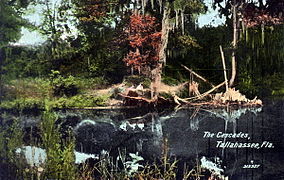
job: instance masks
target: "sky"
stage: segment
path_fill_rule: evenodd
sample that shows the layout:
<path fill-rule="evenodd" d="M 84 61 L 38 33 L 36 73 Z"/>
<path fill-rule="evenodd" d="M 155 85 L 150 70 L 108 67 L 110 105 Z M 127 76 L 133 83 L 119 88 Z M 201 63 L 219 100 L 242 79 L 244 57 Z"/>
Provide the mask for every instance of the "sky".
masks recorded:
<path fill-rule="evenodd" d="M 206 14 L 200 15 L 198 19 L 198 23 L 199 27 L 202 27 L 206 25 L 210 25 L 215 27 L 224 23 L 225 22 L 225 18 L 224 17 L 222 18 L 219 17 L 218 11 L 213 9 L 212 6 L 212 0 L 205 0 L 206 5 L 208 8 L 208 10 Z"/>
<path fill-rule="evenodd" d="M 26 28 L 22 28 L 21 32 L 22 36 L 16 44 L 19 45 L 36 45 L 42 43 L 46 40 L 39 32 L 35 31 L 31 31 Z M 39 26 L 41 22 L 41 13 L 42 13 L 41 9 L 42 9 L 40 5 L 36 5 L 38 6 L 29 6 L 24 17 L 25 18 L 29 20 L 29 22 L 33 23 L 34 25 Z"/>
<path fill-rule="evenodd" d="M 198 17 L 198 23 L 199 27 L 202 27 L 206 25 L 217 26 L 225 22 L 225 18 L 220 18 L 217 11 L 212 9 L 212 0 L 205 0 L 206 5 L 209 7 L 207 13 L 202 15 Z M 22 36 L 19 41 L 14 44 L 19 45 L 37 45 L 43 43 L 46 39 L 39 32 L 35 31 L 31 31 L 25 28 L 22 28 Z M 32 7 L 28 8 L 26 15 L 24 17 L 28 19 L 31 22 L 38 26 L 40 24 L 41 20 L 41 8 L 39 5 L 34 8 Z M 59 0 L 55 0 L 53 1 L 57 1 Z"/>

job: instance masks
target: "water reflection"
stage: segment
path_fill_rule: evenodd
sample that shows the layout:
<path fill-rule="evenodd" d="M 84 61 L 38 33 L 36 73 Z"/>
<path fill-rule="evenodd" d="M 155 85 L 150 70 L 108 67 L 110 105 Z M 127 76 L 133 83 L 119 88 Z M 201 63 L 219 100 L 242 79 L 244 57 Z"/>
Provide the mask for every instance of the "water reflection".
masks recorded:
<path fill-rule="evenodd" d="M 172 110 L 163 110 L 152 112 L 147 112 L 146 110 L 116 111 L 69 111 L 59 112 L 60 117 L 57 123 L 62 125 L 61 131 L 72 130 L 76 137 L 76 143 L 75 150 L 81 153 L 94 154 L 98 155 L 105 152 L 114 158 L 119 157 L 119 149 L 125 149 L 128 154 L 136 154 L 142 157 L 149 162 L 155 161 L 156 158 L 160 158 L 165 147 L 165 138 L 167 141 L 168 155 L 178 158 L 180 163 L 195 163 L 197 158 L 200 162 L 204 156 L 210 162 L 218 164 L 218 168 L 223 169 L 225 175 L 232 179 L 266 179 L 267 177 L 283 178 L 284 170 L 282 166 L 284 163 L 284 135 L 283 131 L 284 125 L 284 101 L 277 101 L 258 108 L 226 109 L 183 108 Z M 217 147 L 217 141 L 235 143 L 249 143 L 253 142 L 258 143 L 268 142 L 273 144 L 273 148 L 225 148 Z M 29 117 L 25 115 L 19 117 L 22 127 L 26 129 L 33 127 L 39 122 L 37 117 Z M 217 137 L 218 132 L 220 134 L 236 134 L 241 133 L 248 134 L 249 138 L 244 138 L 238 137 L 234 138 L 226 136 Z M 7 124 L 13 115 L 4 115 L 2 118 L 2 125 Z M 204 137 L 205 131 L 215 135 L 211 137 Z M 36 134 L 37 128 L 32 128 L 30 134 Z"/>

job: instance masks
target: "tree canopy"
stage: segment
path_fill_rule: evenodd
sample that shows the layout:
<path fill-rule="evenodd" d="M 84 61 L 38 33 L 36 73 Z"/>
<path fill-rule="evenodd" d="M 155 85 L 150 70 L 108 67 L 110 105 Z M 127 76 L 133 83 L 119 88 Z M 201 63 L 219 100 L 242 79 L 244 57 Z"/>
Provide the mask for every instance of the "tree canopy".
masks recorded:
<path fill-rule="evenodd" d="M 0 3 L 0 33 L 0 47 L 2 47 L 6 45 L 11 42 L 16 42 L 21 36 L 21 29 L 24 25 L 28 25 L 28 21 L 22 18 L 23 10 L 27 7 L 30 2 L 29 0 L 16 0 L 18 1 L 10 0 L 1 0 Z"/>

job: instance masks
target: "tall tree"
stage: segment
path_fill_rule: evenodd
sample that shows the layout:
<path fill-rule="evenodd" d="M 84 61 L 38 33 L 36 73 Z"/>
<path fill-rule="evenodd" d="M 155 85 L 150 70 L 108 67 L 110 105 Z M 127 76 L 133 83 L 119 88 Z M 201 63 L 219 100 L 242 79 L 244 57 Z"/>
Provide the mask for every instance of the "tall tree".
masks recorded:
<path fill-rule="evenodd" d="M 228 23 L 232 25 L 233 32 L 232 45 L 231 66 L 232 70 L 231 77 L 229 85 L 232 87 L 234 84 L 236 76 L 237 63 L 236 56 L 236 52 L 239 34 L 241 28 L 248 28 L 257 26 L 261 26 L 264 32 L 264 25 L 273 25 L 283 23 L 284 17 L 283 19 L 284 7 L 284 0 L 267 0 L 265 4 L 263 0 L 256 0 L 252 1 L 246 0 L 214 0 L 214 6 L 219 7 L 221 15 L 225 15 Z"/>
<path fill-rule="evenodd" d="M 140 74 L 142 73 L 149 76 L 150 71 L 155 67 L 156 67 L 159 59 L 159 50 L 161 35 L 159 28 L 159 24 L 156 23 L 156 18 L 149 15 L 144 16 L 139 14 L 132 14 L 130 17 L 130 21 L 128 27 L 125 31 L 129 45 L 130 52 L 127 55 L 123 60 L 126 64 L 126 65 L 131 67 L 132 71 L 137 70 Z"/>
<path fill-rule="evenodd" d="M 115 74 L 113 79 L 120 80 L 124 73 L 124 66 L 122 60 L 122 52 L 125 50 L 122 48 L 118 49 L 118 41 L 124 38 L 120 38 L 118 33 L 123 31 L 125 19 L 123 17 L 124 12 L 119 10 L 119 3 L 115 0 L 75 0 L 71 1 L 75 4 L 75 15 L 77 18 L 78 22 L 76 26 L 79 32 L 79 35 L 77 39 L 78 44 L 80 44 L 80 49 L 78 52 L 80 53 L 82 62 L 81 64 L 87 72 L 89 76 L 109 77 Z"/>
<path fill-rule="evenodd" d="M 191 14 L 198 14 L 202 12 L 204 12 L 205 7 L 202 0 L 184 0 L 164 1 L 160 0 L 159 3 L 160 15 L 162 15 L 161 22 L 161 42 L 159 56 L 159 63 L 158 63 L 156 68 L 152 71 L 152 84 L 151 86 L 154 93 L 154 98 L 157 98 L 158 92 L 157 94 L 157 89 L 160 87 L 162 70 L 163 67 L 166 63 L 167 56 L 166 54 L 166 50 L 168 45 L 169 39 L 169 34 L 172 30 L 181 28 L 182 33 L 184 36 L 185 30 L 185 20 L 190 21 L 189 17 L 190 17 Z M 185 14 L 189 15 L 186 18 Z M 170 20 L 174 19 L 174 21 L 173 22 Z M 180 26 L 178 25 L 181 24 Z"/>
<path fill-rule="evenodd" d="M 50 45 L 51 52 L 51 56 L 54 60 L 55 59 L 59 57 L 62 51 L 60 49 L 60 43 L 61 45 L 64 41 L 66 42 L 68 37 L 72 36 L 72 34 L 70 26 L 72 26 L 73 25 L 72 20 L 74 20 L 73 15 L 72 8 L 72 4 L 67 0 L 54 1 L 50 0 L 39 0 L 38 3 L 42 5 L 43 10 L 42 8 L 43 14 L 42 12 L 43 19 L 42 23 L 40 25 L 39 30 L 43 35 L 47 37 L 47 40 Z"/>
<path fill-rule="evenodd" d="M 3 93 L 2 92 L 2 81 L 3 71 L 2 67 L 4 62 L 4 47 L 10 43 L 12 42 L 16 42 L 21 36 L 21 27 L 28 24 L 26 20 L 22 18 L 23 10 L 23 9 L 27 7 L 30 1 L 26 0 L 20 0 L 16 1 L 12 0 L 1 0 L 0 3 L 0 97 Z"/>
<path fill-rule="evenodd" d="M 205 7 L 202 0 L 159 0 L 155 1 L 153 0 L 149 1 L 145 0 L 140 2 L 141 1 L 133 1 L 133 12 L 141 15 L 145 15 L 150 14 L 157 18 L 157 22 L 160 23 L 160 33 L 161 38 L 160 43 L 158 49 L 158 60 L 155 67 L 151 68 L 151 76 L 150 76 L 152 80 L 151 87 L 153 94 L 152 98 L 157 98 L 158 94 L 157 89 L 160 87 L 162 70 L 167 60 L 166 50 L 168 46 L 169 38 L 169 33 L 172 31 L 176 32 L 181 31 L 183 36 L 186 33 L 185 28 L 185 24 L 190 21 L 190 15 L 199 13 L 204 12 Z"/>

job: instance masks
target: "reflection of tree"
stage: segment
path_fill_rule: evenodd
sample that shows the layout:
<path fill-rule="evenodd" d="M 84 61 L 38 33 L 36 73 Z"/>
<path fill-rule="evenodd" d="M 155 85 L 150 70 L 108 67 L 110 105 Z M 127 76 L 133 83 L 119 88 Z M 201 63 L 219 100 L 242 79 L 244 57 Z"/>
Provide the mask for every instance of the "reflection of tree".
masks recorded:
<path fill-rule="evenodd" d="M 225 120 L 229 122 L 234 122 L 240 118 L 241 116 L 250 112 L 256 115 L 257 115 L 257 113 L 261 112 L 262 108 L 262 107 L 255 108 L 245 107 L 247 108 L 231 109 L 220 109 L 206 110 L 206 111 L 211 113 L 213 115 L 220 118 Z"/>
<path fill-rule="evenodd" d="M 247 115 L 248 113 L 252 113 L 255 115 L 262 111 L 262 107 L 255 108 L 251 108 L 247 107 L 248 108 L 232 109 L 216 109 L 211 111 L 212 115 L 225 120 L 224 133 L 228 132 L 228 122 L 233 123 L 233 133 L 237 133 L 237 120 L 239 120 L 240 119 L 242 115 Z M 231 170 L 231 176 L 233 172 L 234 173 L 239 165 L 237 159 L 233 164 Z M 222 157 L 226 156 L 225 155 L 225 148 L 223 148 L 222 151 Z M 224 137 L 223 142 L 224 144 L 226 141 L 226 137 Z"/>
<path fill-rule="evenodd" d="M 235 109 L 204 109 L 199 107 L 191 108 L 193 109 L 186 107 L 181 107 L 177 109 L 172 113 L 165 116 L 160 116 L 161 121 L 166 121 L 167 119 L 181 117 L 188 119 L 190 123 L 190 129 L 193 131 L 197 131 L 199 128 L 199 122 L 209 117 L 216 117 L 225 120 L 225 131 L 227 131 L 227 126 L 229 121 L 235 125 L 232 126 L 236 127 L 236 122 L 243 115 L 250 113 L 256 114 L 262 111 L 262 107 L 250 107 Z M 184 110 L 188 110 L 186 112 L 186 114 Z M 235 131 L 236 128 L 234 128 L 234 133 Z"/>

